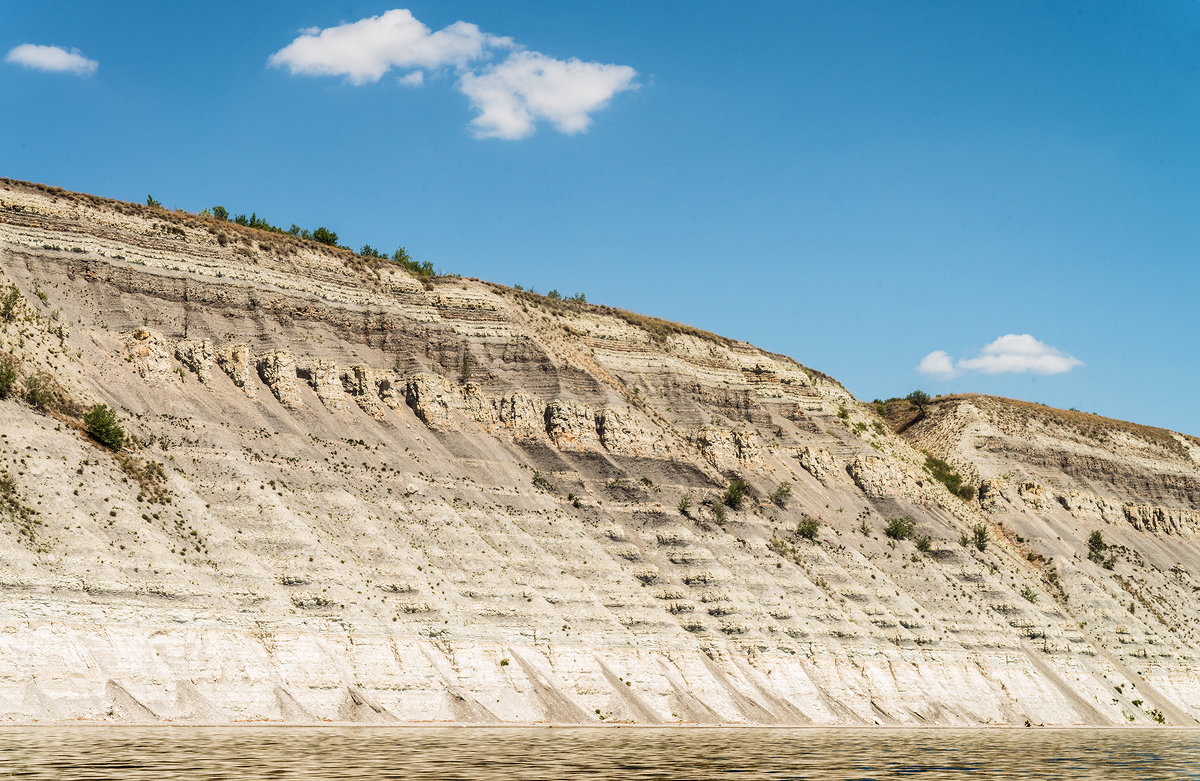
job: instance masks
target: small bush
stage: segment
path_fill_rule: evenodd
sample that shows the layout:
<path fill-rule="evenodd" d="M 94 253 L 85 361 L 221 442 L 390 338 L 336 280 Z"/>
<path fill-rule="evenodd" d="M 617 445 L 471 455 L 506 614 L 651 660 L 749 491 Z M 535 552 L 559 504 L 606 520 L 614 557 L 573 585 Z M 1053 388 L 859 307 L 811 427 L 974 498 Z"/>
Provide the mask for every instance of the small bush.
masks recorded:
<path fill-rule="evenodd" d="M 97 404 L 83 418 L 89 436 L 98 443 L 110 450 L 119 451 L 124 445 L 126 438 L 126 434 L 114 411 L 105 404 Z"/>
<path fill-rule="evenodd" d="M 543 475 L 539 471 L 535 471 L 532 480 L 533 485 L 538 488 L 547 491 L 551 490 L 552 486 L 549 480 Z"/>
<path fill-rule="evenodd" d="M 725 525 L 727 517 L 725 506 L 721 504 L 716 504 L 714 508 L 714 519 L 717 524 L 721 526 Z"/>
<path fill-rule="evenodd" d="M 819 520 L 805 515 L 797 525 L 796 530 L 797 536 L 811 541 L 815 541 L 820 529 L 821 524 Z"/>
<path fill-rule="evenodd" d="M 791 499 L 793 489 L 791 484 L 787 482 L 781 482 L 779 485 L 769 496 L 770 501 L 781 508 L 786 507 L 787 502 Z"/>
<path fill-rule="evenodd" d="M 743 501 L 749 493 L 749 487 L 741 478 L 733 478 L 726 490 L 722 498 L 723 504 L 735 510 L 740 508 Z"/>
<path fill-rule="evenodd" d="M 931 455 L 927 455 L 925 467 L 935 479 L 944 484 L 949 491 L 965 501 L 969 501 L 975 497 L 977 492 L 973 485 L 964 483 L 963 478 L 955 472 L 948 463 Z"/>
<path fill-rule="evenodd" d="M 677 506 L 678 512 L 683 516 L 690 519 L 691 517 L 690 512 L 692 505 L 692 499 L 690 495 L 686 494 L 681 497 Z"/>
<path fill-rule="evenodd" d="M 31 406 L 38 410 L 45 411 L 56 406 L 58 401 L 58 394 L 52 378 L 43 371 L 25 379 L 25 387 L 24 400 Z"/>
<path fill-rule="evenodd" d="M 915 541 L 915 543 L 917 550 L 923 553 L 928 553 L 932 548 L 932 538 L 928 535 L 920 535 Z"/>
<path fill-rule="evenodd" d="M 15 360 L 7 355 L 0 357 L 0 400 L 9 398 L 13 393 L 18 375 Z"/>
<path fill-rule="evenodd" d="M 1095 530 L 1090 535 L 1088 539 L 1088 547 L 1089 551 L 1088 556 L 1089 560 L 1100 564 L 1108 569 L 1113 569 L 1114 560 L 1112 557 L 1106 558 L 1104 554 L 1109 547 L 1104 538 L 1101 530 Z"/>
<path fill-rule="evenodd" d="M 338 234 L 322 226 L 313 230 L 311 237 L 314 241 L 330 246 L 337 246 L 338 240 Z"/>
<path fill-rule="evenodd" d="M 24 300 L 18 288 L 14 285 L 10 284 L 0 294 L 0 319 L 7 323 L 13 321 L 16 317 L 19 302 Z"/>
<path fill-rule="evenodd" d="M 973 527 L 971 541 L 975 548 L 981 552 L 985 551 L 988 543 L 989 535 L 988 529 L 985 524 L 981 523 Z"/>
<path fill-rule="evenodd" d="M 906 540 L 913 536 L 915 529 L 915 522 L 910 518 L 906 516 L 905 517 L 890 519 L 887 524 L 884 530 L 885 535 L 890 538 L 896 540 Z"/>

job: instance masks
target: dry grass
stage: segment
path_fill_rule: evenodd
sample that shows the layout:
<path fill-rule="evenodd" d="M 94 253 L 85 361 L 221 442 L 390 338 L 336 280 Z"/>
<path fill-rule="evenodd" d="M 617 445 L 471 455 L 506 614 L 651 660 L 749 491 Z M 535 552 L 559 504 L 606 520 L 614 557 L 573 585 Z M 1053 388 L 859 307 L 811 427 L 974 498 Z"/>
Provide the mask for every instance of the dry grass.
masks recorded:
<path fill-rule="evenodd" d="M 1045 425 L 1061 427 L 1092 440 L 1103 442 L 1110 439 L 1113 433 L 1118 432 L 1136 437 L 1147 443 L 1179 456 L 1188 457 L 1187 449 L 1176 439 L 1177 433 L 1168 430 L 1101 416 L 1096 414 L 1074 410 L 1065 410 L 1027 401 L 979 394 L 956 394 L 938 398 L 932 402 L 931 407 L 961 401 L 969 401 L 977 406 L 997 408 L 1007 408 L 1023 421 L 1038 421 Z M 1200 438 L 1188 435 L 1177 434 L 1199 445 Z"/>

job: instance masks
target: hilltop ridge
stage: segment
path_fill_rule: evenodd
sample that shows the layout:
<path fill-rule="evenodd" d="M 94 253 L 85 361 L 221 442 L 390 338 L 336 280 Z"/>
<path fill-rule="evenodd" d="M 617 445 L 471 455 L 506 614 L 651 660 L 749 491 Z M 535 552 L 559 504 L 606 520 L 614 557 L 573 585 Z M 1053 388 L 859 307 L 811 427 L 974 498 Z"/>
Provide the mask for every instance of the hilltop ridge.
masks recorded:
<path fill-rule="evenodd" d="M 1192 724 L 1200 714 L 1196 648 L 1200 445 L 1193 437 L 983 396 L 937 398 L 899 435 L 836 381 L 789 358 L 689 327 L 579 301 L 561 301 L 469 278 L 414 276 L 402 265 L 299 238 L 178 212 L 0 180 L 0 284 L 12 301 L 0 325 L 0 357 L 16 374 L 0 409 L 0 637 L 0 717 L 13 720 L 901 724 Z M 98 403 L 116 410 L 132 441 L 115 455 L 86 437 L 80 416 Z M 952 493 L 929 460 L 943 460 L 974 492 Z"/>

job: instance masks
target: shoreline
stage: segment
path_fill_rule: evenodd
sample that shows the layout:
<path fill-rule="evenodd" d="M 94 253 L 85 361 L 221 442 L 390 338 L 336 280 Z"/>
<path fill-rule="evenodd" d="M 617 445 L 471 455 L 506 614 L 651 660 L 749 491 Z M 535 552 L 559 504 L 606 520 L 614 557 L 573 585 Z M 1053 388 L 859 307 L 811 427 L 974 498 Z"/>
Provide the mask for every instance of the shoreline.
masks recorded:
<path fill-rule="evenodd" d="M 267 721 L 239 722 L 113 722 L 81 720 L 0 723 L 0 730 L 11 728 L 55 728 L 59 727 L 114 728 L 214 729 L 221 728 L 248 729 L 268 727 L 290 729 L 351 729 L 416 730 L 441 729 L 467 730 L 472 729 L 499 730 L 610 730 L 614 729 L 739 731 L 750 730 L 809 731 L 1005 731 L 1016 730 L 1067 731 L 1200 730 L 1200 725 L 1089 725 L 1085 724 L 1057 725 L 992 724 L 974 725 L 863 725 L 841 724 L 816 725 L 812 724 L 708 724 L 686 723 L 658 724 L 623 723 L 601 724 L 538 723 L 402 722 L 385 723 L 341 722 L 297 723 Z"/>

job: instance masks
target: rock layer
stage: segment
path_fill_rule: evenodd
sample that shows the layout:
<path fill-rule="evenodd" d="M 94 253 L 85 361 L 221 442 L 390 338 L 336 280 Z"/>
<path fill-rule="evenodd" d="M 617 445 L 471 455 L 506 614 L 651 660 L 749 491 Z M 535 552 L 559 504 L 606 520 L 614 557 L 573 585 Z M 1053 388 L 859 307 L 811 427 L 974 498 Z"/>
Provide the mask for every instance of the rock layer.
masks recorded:
<path fill-rule="evenodd" d="M 1195 630 L 1199 442 L 1183 436 L 1098 420 L 1076 430 L 1000 400 L 939 401 L 900 438 L 835 381 L 790 359 L 680 325 L 452 277 L 422 285 L 399 268 L 339 250 L 211 220 L 7 181 L 0 188 L 0 272 L 19 297 L 0 326 L 0 358 L 18 367 L 17 392 L 0 402 L 0 717 L 11 720 L 226 721 L 914 724 L 1191 722 L 1200 712 Z M 97 402 L 115 408 L 133 439 L 115 456 L 81 434 L 78 414 Z M 953 496 L 925 470 L 922 448 L 945 458 L 983 486 L 978 502 Z M 21 398 L 40 375 L 52 378 L 61 400 L 37 407 Z M 745 499 L 722 503 L 734 475 L 750 486 Z M 889 520 L 911 519 L 910 539 L 886 536 Z M 1107 542 L 1098 553 L 1087 542 L 1098 528 Z"/>

